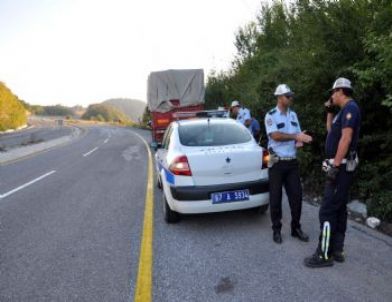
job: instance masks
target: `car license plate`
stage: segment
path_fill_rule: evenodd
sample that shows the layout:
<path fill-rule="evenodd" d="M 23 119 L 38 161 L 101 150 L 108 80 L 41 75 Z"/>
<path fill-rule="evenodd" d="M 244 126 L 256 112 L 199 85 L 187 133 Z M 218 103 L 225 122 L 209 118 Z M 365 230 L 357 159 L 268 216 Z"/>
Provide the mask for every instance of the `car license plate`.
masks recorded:
<path fill-rule="evenodd" d="M 211 195 L 212 203 L 214 204 L 230 202 L 249 200 L 249 190 L 247 189 L 245 190 L 241 190 L 222 192 L 212 193 Z"/>

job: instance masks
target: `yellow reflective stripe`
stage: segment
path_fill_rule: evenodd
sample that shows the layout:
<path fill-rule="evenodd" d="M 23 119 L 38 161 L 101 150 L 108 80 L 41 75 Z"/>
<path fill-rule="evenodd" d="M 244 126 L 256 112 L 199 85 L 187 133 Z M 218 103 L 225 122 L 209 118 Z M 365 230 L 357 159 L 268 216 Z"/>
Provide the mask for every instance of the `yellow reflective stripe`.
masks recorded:
<path fill-rule="evenodd" d="M 330 237 L 330 223 L 327 221 L 325 221 L 323 225 L 322 235 L 321 244 L 321 248 L 323 253 L 324 251 L 324 257 L 327 261 L 328 258 L 328 254 Z"/>
<path fill-rule="evenodd" d="M 153 240 L 153 168 L 151 152 L 147 142 L 139 135 L 135 133 L 145 143 L 148 153 L 148 166 L 147 185 L 145 203 L 144 219 L 140 251 L 138 271 L 134 300 L 136 302 L 148 302 L 152 301 L 152 270 L 153 248 L 152 244 Z"/>

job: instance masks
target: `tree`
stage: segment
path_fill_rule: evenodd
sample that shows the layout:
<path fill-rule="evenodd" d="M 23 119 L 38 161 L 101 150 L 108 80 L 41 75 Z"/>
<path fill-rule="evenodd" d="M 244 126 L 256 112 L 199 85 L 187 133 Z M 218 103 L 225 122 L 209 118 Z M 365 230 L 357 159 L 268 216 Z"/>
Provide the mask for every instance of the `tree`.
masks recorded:
<path fill-rule="evenodd" d="M 103 121 L 110 122 L 115 122 L 128 123 L 129 121 L 125 114 L 124 114 L 111 105 L 105 104 L 92 104 L 87 108 L 86 112 L 82 115 L 82 119 L 89 120 Z"/>
<path fill-rule="evenodd" d="M 208 78 L 206 93 L 206 107 L 213 106 L 220 101 L 238 99 L 249 108 L 256 117 L 261 120 L 265 117 L 256 115 L 260 110 L 264 112 L 275 105 L 273 90 L 280 83 L 287 83 L 296 93 L 294 107 L 301 121 L 302 129 L 310 130 L 315 139 L 314 143 L 300 152 L 305 189 L 312 188 L 314 194 L 320 194 L 323 175 L 319 168 L 322 157 L 326 132 L 324 122 L 323 102 L 329 97 L 328 90 L 337 77 L 344 76 L 351 79 L 355 88 L 355 97 L 361 105 L 363 118 L 359 150 L 361 161 L 356 184 L 353 194 L 367 200 L 383 200 L 383 205 L 369 206 L 375 212 L 382 207 L 386 217 L 392 217 L 391 203 L 392 199 L 386 192 L 392 192 L 392 132 L 392 121 L 390 117 L 392 108 L 392 2 L 384 0 L 339 0 L 333 1 L 311 0 L 298 0 L 285 5 L 281 2 L 274 2 L 263 6 L 255 20 L 239 30 L 235 38 L 237 50 L 232 69 L 225 73 L 211 73 Z"/>
<path fill-rule="evenodd" d="M 26 111 L 20 100 L 10 91 L 4 83 L 0 82 L 0 132 L 9 129 L 15 129 L 26 124 L 27 122 L 27 118 Z"/>

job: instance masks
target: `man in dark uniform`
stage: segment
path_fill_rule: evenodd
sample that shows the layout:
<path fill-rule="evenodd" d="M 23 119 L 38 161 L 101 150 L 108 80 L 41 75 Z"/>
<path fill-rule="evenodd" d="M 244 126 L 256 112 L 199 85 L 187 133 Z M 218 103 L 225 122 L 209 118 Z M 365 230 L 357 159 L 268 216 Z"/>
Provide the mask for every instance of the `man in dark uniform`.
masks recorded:
<path fill-rule="evenodd" d="M 352 180 L 354 171 L 358 162 L 356 151 L 359 135 L 361 119 L 360 110 L 357 104 L 352 98 L 353 89 L 349 80 L 345 78 L 339 78 L 333 83 L 331 99 L 325 104 L 327 111 L 327 127 L 328 133 L 326 141 L 326 155 L 327 159 L 323 162 L 323 170 L 326 172 L 327 178 L 325 186 L 324 197 L 319 213 L 320 225 L 321 230 L 318 247 L 313 256 L 305 258 L 304 262 L 307 267 L 319 267 L 332 266 L 334 260 L 338 262 L 344 262 L 345 258 L 343 250 L 345 235 L 347 224 L 347 206 L 349 190 Z M 337 106 L 341 109 L 334 118 L 331 108 L 333 105 Z"/>
<path fill-rule="evenodd" d="M 302 190 L 300 181 L 299 168 L 298 162 L 296 158 L 296 149 L 303 146 L 303 143 L 311 143 L 312 137 L 302 132 L 300 126 L 296 113 L 290 109 L 293 93 L 286 84 L 279 84 L 274 93 L 277 98 L 277 106 L 266 114 L 265 119 L 265 126 L 268 139 L 268 148 L 270 153 L 269 170 L 270 198 L 270 211 L 272 223 L 273 235 L 273 241 L 279 244 L 282 243 L 281 229 L 282 207 L 282 186 L 284 185 L 291 210 L 291 235 L 303 241 L 308 241 L 308 237 L 301 229 L 300 221 L 302 206 Z"/>

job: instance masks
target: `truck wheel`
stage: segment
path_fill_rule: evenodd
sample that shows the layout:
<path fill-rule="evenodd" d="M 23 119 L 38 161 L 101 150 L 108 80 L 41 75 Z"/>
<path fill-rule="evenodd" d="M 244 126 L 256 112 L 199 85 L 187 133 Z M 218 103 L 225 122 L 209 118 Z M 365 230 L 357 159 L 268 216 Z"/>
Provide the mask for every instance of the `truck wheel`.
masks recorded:
<path fill-rule="evenodd" d="M 162 194 L 162 198 L 163 208 L 164 218 L 167 223 L 175 223 L 179 221 L 180 220 L 180 216 L 179 213 L 176 212 L 171 210 L 168 204 L 164 193 Z"/>

